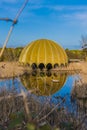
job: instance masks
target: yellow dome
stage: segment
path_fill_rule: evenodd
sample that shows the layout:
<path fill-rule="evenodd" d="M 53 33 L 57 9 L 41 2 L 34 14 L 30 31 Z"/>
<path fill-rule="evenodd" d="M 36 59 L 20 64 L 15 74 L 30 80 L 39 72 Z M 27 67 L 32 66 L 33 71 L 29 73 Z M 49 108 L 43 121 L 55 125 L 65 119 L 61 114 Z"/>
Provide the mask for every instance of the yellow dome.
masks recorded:
<path fill-rule="evenodd" d="M 56 64 L 60 65 L 58 66 L 62 65 L 66 65 L 68 62 L 67 56 L 64 49 L 59 45 L 58 44 L 51 40 L 43 39 L 39 39 L 41 40 L 37 40 L 32 42 L 25 47 L 22 52 L 20 56 L 19 61 L 20 62 L 31 65 L 34 63 L 36 63 L 37 67 L 40 63 L 43 63 L 45 66 L 45 68 L 47 64 L 50 63 L 52 64 L 52 66 Z"/>

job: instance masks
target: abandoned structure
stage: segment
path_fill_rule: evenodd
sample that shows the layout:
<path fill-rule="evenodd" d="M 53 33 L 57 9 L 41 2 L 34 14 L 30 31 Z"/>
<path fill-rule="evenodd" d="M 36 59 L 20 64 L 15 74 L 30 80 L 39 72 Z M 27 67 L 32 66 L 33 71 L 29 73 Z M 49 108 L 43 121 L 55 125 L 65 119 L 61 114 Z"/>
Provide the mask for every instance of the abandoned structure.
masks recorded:
<path fill-rule="evenodd" d="M 68 64 L 68 60 L 65 50 L 58 44 L 51 40 L 45 39 L 40 39 L 35 41 L 34 41 L 27 45 L 23 50 L 20 56 L 19 61 L 21 63 L 27 64 L 31 66 L 34 70 L 34 68 L 38 68 L 42 69 L 45 68 L 49 69 L 61 66 L 66 66 Z"/>

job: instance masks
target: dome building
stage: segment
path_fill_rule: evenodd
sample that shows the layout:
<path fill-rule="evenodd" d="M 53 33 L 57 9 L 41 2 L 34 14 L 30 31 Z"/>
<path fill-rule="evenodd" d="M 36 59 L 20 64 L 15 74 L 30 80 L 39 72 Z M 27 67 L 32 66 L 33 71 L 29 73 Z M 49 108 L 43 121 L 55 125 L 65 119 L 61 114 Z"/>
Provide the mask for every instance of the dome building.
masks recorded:
<path fill-rule="evenodd" d="M 45 39 L 40 39 L 35 41 L 34 41 L 27 45 L 23 50 L 20 56 L 19 61 L 21 63 L 28 64 L 33 67 L 38 67 L 43 69 L 44 67 L 48 68 L 47 67 L 49 68 L 50 65 L 50 68 L 58 66 L 64 66 L 68 64 L 68 60 L 65 50 L 58 44 L 51 40 Z"/>

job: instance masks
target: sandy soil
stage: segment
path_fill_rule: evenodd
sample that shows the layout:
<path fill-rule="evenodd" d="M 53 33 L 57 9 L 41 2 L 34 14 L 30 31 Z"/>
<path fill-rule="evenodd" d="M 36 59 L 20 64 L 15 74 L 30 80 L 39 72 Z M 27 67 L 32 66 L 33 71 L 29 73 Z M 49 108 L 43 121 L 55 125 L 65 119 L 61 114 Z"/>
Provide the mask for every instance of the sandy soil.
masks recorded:
<path fill-rule="evenodd" d="M 0 62 L 0 79 L 4 78 L 8 78 L 22 75 L 26 70 L 26 68 L 22 66 L 19 66 L 21 65 L 17 62 Z M 28 67 L 28 69 L 29 69 L 29 68 Z"/>

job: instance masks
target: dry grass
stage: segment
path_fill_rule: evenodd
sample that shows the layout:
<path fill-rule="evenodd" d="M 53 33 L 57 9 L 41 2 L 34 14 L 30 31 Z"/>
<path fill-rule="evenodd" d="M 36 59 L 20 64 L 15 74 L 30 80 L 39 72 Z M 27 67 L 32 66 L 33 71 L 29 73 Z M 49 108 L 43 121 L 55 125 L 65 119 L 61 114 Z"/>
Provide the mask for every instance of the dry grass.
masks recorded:
<path fill-rule="evenodd" d="M 2 79 L 3 78 L 7 78 L 19 76 L 25 73 L 27 69 L 27 67 L 25 67 L 21 66 L 18 62 L 0 62 L 0 78 Z M 28 66 L 28 71 L 30 71 L 30 69 Z"/>
<path fill-rule="evenodd" d="M 54 130 L 57 128 L 60 130 L 86 130 L 86 123 L 87 115 L 85 114 L 81 114 L 80 116 L 81 111 L 76 110 L 75 108 L 77 104 L 75 104 L 72 100 L 72 103 L 67 105 L 66 105 L 67 100 L 67 96 L 63 98 L 64 97 L 55 97 L 58 103 L 55 105 L 54 103 L 50 103 L 50 100 L 47 99 L 45 103 L 41 103 L 40 101 L 35 99 L 31 94 L 27 95 L 26 96 L 27 101 L 26 99 L 27 106 L 29 113 L 26 112 L 25 107 L 26 104 L 24 103 L 25 101 L 23 97 L 23 95 L 19 96 L 17 95 L 15 91 L 13 91 L 13 90 L 9 92 L 5 89 L 0 92 L 0 98 L 3 97 L 2 101 L 1 99 L 0 102 L 0 125 L 4 126 L 2 127 L 6 126 L 6 130 L 8 130 L 9 126 L 12 121 L 13 120 L 17 118 L 19 113 L 23 113 L 21 125 L 20 123 L 20 130 L 25 130 L 26 129 L 26 125 L 30 123 L 31 124 L 35 125 L 35 129 L 33 130 L 38 130 L 45 125 L 49 126 L 51 128 L 46 130 Z M 71 105 L 72 109 L 72 111 L 69 110 L 69 105 Z M 14 130 L 15 130 L 19 129 L 15 126 Z M 8 98 L 9 94 L 12 97 Z M 26 118 L 29 116 L 31 118 Z M 12 128 L 11 130 L 13 130 Z"/>

